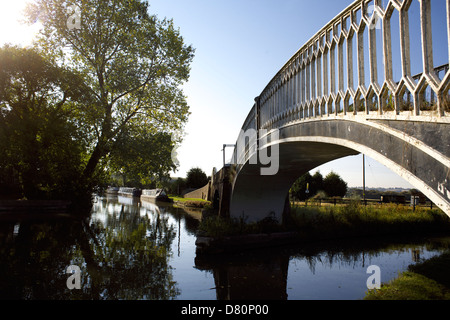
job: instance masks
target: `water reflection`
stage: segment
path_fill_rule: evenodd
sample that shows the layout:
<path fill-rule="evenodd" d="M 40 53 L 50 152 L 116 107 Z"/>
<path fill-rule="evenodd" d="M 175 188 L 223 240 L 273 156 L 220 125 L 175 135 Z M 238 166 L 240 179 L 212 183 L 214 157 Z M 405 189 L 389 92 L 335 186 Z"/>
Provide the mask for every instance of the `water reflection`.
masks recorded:
<path fill-rule="evenodd" d="M 366 290 L 366 268 L 371 264 L 378 264 L 382 270 L 382 282 L 387 282 L 410 265 L 439 254 L 448 248 L 448 242 L 443 244 L 441 240 L 420 239 L 414 240 L 388 239 L 369 242 L 357 240 L 328 242 L 227 255 L 209 256 L 195 256 L 196 232 L 201 214 L 169 205 L 141 202 L 137 198 L 116 197 L 96 198 L 91 217 L 80 219 L 69 217 L 0 218 L 0 299 L 150 299 L 154 300 L 187 299 L 217 299 L 224 300 L 257 299 L 283 300 L 290 299 L 362 299 Z M 81 290 L 69 290 L 66 285 L 68 277 L 66 270 L 69 265 L 78 265 L 81 270 Z"/>
<path fill-rule="evenodd" d="M 196 262 L 196 267 L 201 270 L 211 270 L 214 276 L 216 294 L 217 300 L 287 300 L 287 278 L 289 262 L 289 255 L 285 254 L 263 253 L 258 253 L 254 252 L 250 254 L 228 255 L 213 258 L 209 257 L 197 257 Z"/>
<path fill-rule="evenodd" d="M 134 198 L 98 198 L 94 206 L 91 218 L 79 220 L 71 218 L 40 221 L 3 221 L 0 225 L 0 250 L 1 255 L 0 266 L 0 299 L 6 299 L 174 299 L 180 292 L 174 279 L 169 261 L 172 255 L 171 247 L 177 233 L 176 227 L 169 223 L 163 208 L 150 204 L 141 205 Z M 64 271 L 70 265 L 78 265 L 81 270 L 81 290 L 69 290 L 66 286 L 67 276 Z"/>
<path fill-rule="evenodd" d="M 86 264 L 87 273 L 90 277 L 86 287 L 91 287 L 93 291 L 98 292 L 98 299 L 172 299 L 177 296 L 178 290 L 171 274 L 171 269 L 168 263 L 171 254 L 170 247 L 176 235 L 175 227 L 170 225 L 167 218 L 157 212 L 146 213 L 142 211 L 136 199 L 119 197 L 118 201 L 98 201 L 94 207 L 94 214 L 89 225 L 85 224 L 86 234 L 89 234 L 89 248 L 85 249 L 78 263 Z M 91 298 L 97 297 L 93 292 L 88 292 Z M 85 261 L 80 260 L 84 257 Z"/>
<path fill-rule="evenodd" d="M 79 241 L 74 235 L 81 234 L 82 223 L 66 223 L 59 221 L 51 221 L 44 223 L 22 221 L 19 229 L 16 222 L 4 222 L 0 224 L 0 299 L 43 299 L 64 295 L 66 281 L 61 274 L 70 263 Z"/>
<path fill-rule="evenodd" d="M 254 251 L 250 254 L 245 252 L 241 253 L 222 255 L 214 257 L 208 256 L 196 256 L 196 267 L 202 270 L 208 270 L 213 273 L 215 282 L 216 298 L 220 300 L 287 300 L 299 300 L 362 299 L 367 291 L 366 282 L 368 276 L 367 267 L 373 264 L 380 266 L 382 273 L 381 281 L 385 283 L 398 276 L 398 273 L 407 270 L 410 265 L 421 262 L 448 250 L 450 238 L 441 238 L 431 239 L 420 237 L 412 238 L 391 237 L 387 239 L 359 239 L 317 243 L 306 245 Z"/>

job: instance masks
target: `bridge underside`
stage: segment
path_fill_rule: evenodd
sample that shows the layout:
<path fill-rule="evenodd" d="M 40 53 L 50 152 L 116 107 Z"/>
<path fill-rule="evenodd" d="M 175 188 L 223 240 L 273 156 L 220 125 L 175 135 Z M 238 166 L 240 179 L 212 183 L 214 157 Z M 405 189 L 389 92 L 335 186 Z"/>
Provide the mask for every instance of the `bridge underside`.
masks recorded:
<path fill-rule="evenodd" d="M 331 144 L 327 144 L 314 142 L 305 142 L 301 143 L 291 142 L 280 144 L 279 149 L 280 158 L 279 169 L 277 175 L 260 175 L 260 165 L 247 165 L 242 168 L 234 185 L 230 212 L 232 217 L 238 218 L 243 218 L 248 222 L 258 221 L 270 216 L 280 221 L 281 217 L 289 190 L 292 185 L 300 176 L 313 169 L 327 162 L 346 156 L 358 154 L 359 153 L 348 148 Z"/>
<path fill-rule="evenodd" d="M 270 216 L 281 222 L 286 197 L 293 182 L 303 174 L 325 163 L 342 157 L 364 153 L 391 169 L 413 185 L 450 216 L 450 167 L 448 163 L 450 149 L 448 141 L 449 125 L 407 121 L 397 122 L 379 121 L 368 124 L 355 121 L 333 119 L 329 121 L 312 121 L 289 125 L 280 129 L 278 141 L 269 136 L 267 145 L 261 145 L 260 149 L 268 148 L 272 145 L 279 145 L 279 169 L 276 175 L 261 175 L 260 166 L 247 163 L 241 166 L 234 180 L 230 208 L 230 217 L 241 218 L 248 222 L 258 221 Z M 406 128 L 413 128 L 414 137 L 408 135 Z M 402 131 L 395 127 L 402 125 Z"/>

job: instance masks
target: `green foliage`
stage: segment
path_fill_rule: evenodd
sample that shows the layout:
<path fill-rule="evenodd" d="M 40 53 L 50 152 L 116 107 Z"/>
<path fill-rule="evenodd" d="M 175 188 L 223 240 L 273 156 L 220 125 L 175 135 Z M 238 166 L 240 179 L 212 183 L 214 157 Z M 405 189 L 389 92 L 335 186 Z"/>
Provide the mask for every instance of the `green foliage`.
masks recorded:
<path fill-rule="evenodd" d="M 290 193 L 293 198 L 302 201 L 316 196 L 320 191 L 322 196 L 322 190 L 330 197 L 343 197 L 347 192 L 347 183 L 337 174 L 331 171 L 324 179 L 320 173 L 321 172 L 316 172 L 312 177 L 309 172 L 308 172 L 295 181 L 290 190 Z"/>
<path fill-rule="evenodd" d="M 347 237 L 352 236 L 360 236 L 403 233 L 412 233 L 432 231 L 446 231 L 450 230 L 450 221 L 445 213 L 438 209 L 417 208 L 413 212 L 413 208 L 399 205 L 391 204 L 364 206 L 356 201 L 349 205 L 341 206 L 305 207 L 295 207 L 291 209 L 291 219 L 295 229 L 299 229 L 306 234 L 314 237 L 324 235 L 331 238 L 343 236 Z"/>
<path fill-rule="evenodd" d="M 169 184 L 167 187 L 168 192 L 171 194 L 177 195 L 181 195 L 182 191 L 186 188 L 186 180 L 183 178 L 177 178 L 174 182 Z"/>
<path fill-rule="evenodd" d="M 185 207 L 192 208 L 208 210 L 212 208 L 211 203 L 208 201 L 200 199 L 186 199 L 182 201 L 179 201 L 179 204 L 181 204 Z"/>
<path fill-rule="evenodd" d="M 116 141 L 109 157 L 109 166 L 112 172 L 119 173 L 122 177 L 124 186 L 129 182 L 134 186 L 150 185 L 152 183 L 160 181 L 167 176 L 167 173 L 176 169 L 171 157 L 171 153 L 175 143 L 171 140 L 171 136 L 165 133 L 158 133 L 154 134 L 143 128 L 136 128 L 135 132 L 128 131 L 122 132 Z"/>
<path fill-rule="evenodd" d="M 296 199 L 301 201 L 309 198 L 316 195 L 317 193 L 323 189 L 323 178 L 320 172 L 316 172 L 312 177 L 309 172 L 298 178 L 291 188 L 290 193 L 292 197 Z"/>
<path fill-rule="evenodd" d="M 192 168 L 187 172 L 186 181 L 186 187 L 189 188 L 200 188 L 205 186 L 208 182 L 208 178 L 206 174 L 207 173 L 204 173 L 202 169 L 198 168 Z"/>
<path fill-rule="evenodd" d="M 337 174 L 333 172 L 330 172 L 325 178 L 323 181 L 323 188 L 326 194 L 330 197 L 344 197 L 347 192 L 347 183 Z"/>
<path fill-rule="evenodd" d="M 233 219 L 216 216 L 212 216 L 203 218 L 199 226 L 199 234 L 210 237 L 219 238 L 231 236 L 251 234 L 270 233 L 285 231 L 284 227 L 278 224 L 278 222 L 269 217 L 258 222 L 252 223 L 248 223 L 241 219 Z"/>
<path fill-rule="evenodd" d="M 450 293 L 448 289 L 439 283 L 421 275 L 407 271 L 401 274 L 399 278 L 395 279 L 387 284 L 382 285 L 380 289 L 369 290 L 363 300 L 450 300 Z"/>
<path fill-rule="evenodd" d="M 76 95 L 63 85 L 68 74 L 63 70 L 57 67 L 54 61 L 42 57 L 37 50 L 5 46 L 0 51 L 0 147 L 3 151 L 3 155 L 0 160 L 0 170 L 10 175 L 10 179 L 16 182 L 22 195 L 28 198 L 42 197 L 46 198 L 53 197 L 66 198 L 68 193 L 74 192 L 74 185 L 82 171 L 83 161 L 86 155 L 84 142 L 79 136 L 77 125 L 70 119 L 71 113 L 67 101 L 76 99 Z"/>
<path fill-rule="evenodd" d="M 366 293 L 365 300 L 450 300 L 450 277 L 448 271 L 448 265 L 450 261 L 450 253 L 443 254 L 429 259 L 421 263 L 409 266 L 409 270 L 400 274 L 398 278 L 391 281 L 389 283 L 383 284 L 379 290 L 370 290 Z"/>
<path fill-rule="evenodd" d="M 68 187 L 89 194 L 94 186 L 102 182 L 112 169 L 144 180 L 154 176 L 162 177 L 176 167 L 169 156 L 175 144 L 181 141 L 180 133 L 189 115 L 189 110 L 181 85 L 188 80 L 194 49 L 186 44 L 171 20 L 160 20 L 155 16 L 148 13 L 149 3 L 136 0 L 99 0 L 78 2 L 67 0 L 37 0 L 26 9 L 29 23 L 40 22 L 43 26 L 34 49 L 3 48 L 0 59 L 0 118 L 1 126 L 0 146 L 4 147 L 7 155 L 0 160 L 0 178 L 10 181 L 19 181 L 25 194 L 31 197 L 43 197 L 43 193 L 56 198 L 59 191 Z M 69 29 L 67 23 L 72 13 L 67 8 L 72 5 L 79 5 L 81 9 L 81 29 Z"/>
<path fill-rule="evenodd" d="M 202 199 L 191 198 L 187 198 L 175 196 L 173 196 L 172 195 L 168 197 L 174 201 L 179 202 L 194 202 L 209 203 L 209 201 Z"/>

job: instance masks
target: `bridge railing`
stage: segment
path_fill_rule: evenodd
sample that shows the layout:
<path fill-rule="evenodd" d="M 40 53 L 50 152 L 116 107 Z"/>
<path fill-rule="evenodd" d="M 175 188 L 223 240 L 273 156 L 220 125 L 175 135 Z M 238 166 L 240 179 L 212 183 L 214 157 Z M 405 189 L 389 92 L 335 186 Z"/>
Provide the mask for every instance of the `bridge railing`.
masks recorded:
<path fill-rule="evenodd" d="M 450 75 L 449 71 L 450 7 L 450 0 L 356 0 L 322 28 L 292 56 L 268 84 L 256 100 L 242 128 L 244 132 L 250 129 L 276 129 L 294 122 L 335 118 L 355 118 L 362 121 L 375 118 L 390 119 L 408 119 L 422 121 L 450 122 Z M 246 155 L 252 147 L 250 142 L 245 145 Z"/>
<path fill-rule="evenodd" d="M 448 116 L 450 112 L 449 94 L 450 84 L 448 69 L 448 48 L 450 29 L 449 13 L 450 1 L 412 0 L 399 1 L 395 0 L 376 0 L 366 1 L 358 0 L 349 6 L 320 30 L 290 59 L 264 89 L 260 96 L 260 119 L 262 128 L 276 128 L 282 123 L 311 118 L 344 115 L 406 116 L 411 117 L 429 116 L 440 118 Z M 443 8 L 446 13 L 441 24 L 433 24 L 436 30 L 432 30 L 432 15 Z M 411 48 L 412 38 L 420 40 L 420 47 Z M 412 66 L 422 71 L 417 78 L 411 73 Z M 441 68 L 434 64 L 434 60 L 446 63 Z M 438 48 L 446 48 L 446 52 L 440 52 Z M 418 62 L 423 66 L 418 68 Z"/>

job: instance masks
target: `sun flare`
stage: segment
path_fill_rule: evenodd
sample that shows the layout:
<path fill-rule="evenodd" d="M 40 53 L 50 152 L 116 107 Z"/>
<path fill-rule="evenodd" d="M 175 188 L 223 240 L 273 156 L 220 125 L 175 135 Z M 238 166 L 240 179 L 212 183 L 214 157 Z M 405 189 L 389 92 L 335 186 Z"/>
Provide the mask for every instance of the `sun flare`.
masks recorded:
<path fill-rule="evenodd" d="M 35 25 L 30 26 L 23 22 L 25 20 L 24 11 L 26 4 L 31 0 L 0 0 L 0 46 L 8 43 L 25 46 L 31 44 L 33 38 L 38 27 Z"/>

